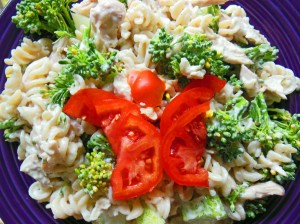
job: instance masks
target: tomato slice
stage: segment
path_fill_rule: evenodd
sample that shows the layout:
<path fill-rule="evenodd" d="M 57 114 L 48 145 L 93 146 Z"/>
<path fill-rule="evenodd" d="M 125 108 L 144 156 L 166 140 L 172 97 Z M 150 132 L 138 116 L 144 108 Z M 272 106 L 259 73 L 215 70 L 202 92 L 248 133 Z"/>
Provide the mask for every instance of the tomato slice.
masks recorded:
<path fill-rule="evenodd" d="M 98 102 L 105 99 L 116 99 L 116 97 L 113 93 L 105 91 L 100 89 L 94 88 L 85 88 L 87 89 L 82 89 L 77 92 L 68 100 L 66 104 L 63 108 L 63 112 L 71 117 L 80 118 L 96 126 L 100 126 L 101 124 L 97 118 L 97 114 L 94 105 L 94 101 Z"/>
<path fill-rule="evenodd" d="M 112 174 L 111 181 L 113 192 L 113 196 L 115 200 L 127 199 L 132 198 L 151 191 L 160 181 L 162 177 L 162 167 L 160 145 L 161 141 L 159 132 L 152 124 L 144 119 L 140 113 L 139 107 L 135 104 L 126 100 L 117 98 L 112 94 L 102 90 L 96 89 L 84 89 L 73 95 L 62 110 L 67 114 L 71 116 L 84 119 L 91 123 L 102 127 L 117 157 L 117 162 Z"/>
<path fill-rule="evenodd" d="M 135 102 L 140 103 L 145 103 L 146 106 L 155 107 L 161 105 L 163 96 L 165 89 L 165 83 L 153 72 L 149 70 L 133 70 L 129 72 L 128 79 L 127 79 L 129 84 L 131 88 L 131 95 Z"/>
<path fill-rule="evenodd" d="M 162 177 L 162 167 L 160 151 L 160 136 L 155 127 L 140 116 L 137 116 L 130 114 L 123 123 L 123 127 L 126 131 L 121 138 L 121 150 L 117 158 L 117 163 L 113 171 L 111 179 L 111 184 L 113 192 L 113 199 L 118 200 L 127 199 L 135 197 L 151 191 L 160 181 Z"/>
<path fill-rule="evenodd" d="M 162 142 L 162 156 L 164 169 L 171 179 L 178 184 L 186 186 L 199 186 L 208 187 L 208 173 L 205 169 L 201 167 L 201 159 L 205 150 L 206 140 L 206 127 L 204 122 L 205 118 L 205 113 L 209 108 L 209 102 L 205 102 L 204 104 L 198 105 L 183 113 L 172 128 L 165 135 Z"/>
<path fill-rule="evenodd" d="M 206 145 L 206 138 L 207 134 L 205 122 L 206 117 L 206 113 L 210 108 L 210 104 L 208 101 L 201 104 L 191 108 L 190 110 L 185 112 L 177 121 L 173 129 L 184 128 L 185 131 L 193 138 L 193 142 L 197 143 L 196 144 L 196 145 L 205 147 Z"/>
<path fill-rule="evenodd" d="M 172 131 L 174 132 L 169 132 L 164 141 L 163 146 L 163 151 L 162 155 L 164 170 L 172 180 L 176 183 L 180 185 L 189 186 L 199 186 L 208 187 L 208 173 L 205 169 L 201 167 L 201 159 L 203 155 L 204 151 L 204 147 L 196 147 L 194 143 L 188 141 L 192 139 L 188 136 L 186 132 L 176 132 Z"/>
<path fill-rule="evenodd" d="M 165 108 L 161 118 L 160 125 L 160 131 L 162 136 L 164 136 L 169 128 L 174 124 L 175 124 L 177 119 L 186 111 L 187 111 L 194 106 L 210 100 L 214 96 L 214 92 L 211 89 L 203 87 L 197 87 L 181 93 L 172 100 Z"/>
<path fill-rule="evenodd" d="M 135 104 L 127 100 L 123 99 L 106 99 L 108 100 L 97 101 L 99 102 L 94 102 L 94 106 L 96 110 L 97 115 L 97 119 L 101 122 L 101 125 L 104 129 L 110 125 L 114 120 L 118 120 L 119 118 L 127 116 L 129 114 L 140 115 L 140 111 L 138 106 Z"/>
<path fill-rule="evenodd" d="M 204 87 L 209 88 L 214 91 L 214 93 L 220 92 L 224 87 L 226 85 L 226 81 L 221 79 L 214 75 L 211 75 L 207 74 L 202 78 L 204 79 L 195 79 L 190 82 L 185 88 L 183 92 L 190 90 L 190 89 L 200 87 Z"/>
<path fill-rule="evenodd" d="M 127 100 L 123 99 L 109 99 L 101 101 L 95 103 L 95 107 L 97 115 L 98 122 L 103 129 L 110 143 L 115 154 L 118 155 L 121 148 L 121 137 L 126 130 L 123 124 L 124 121 L 130 113 L 137 116 L 141 114 L 140 113 L 139 107 L 135 104 Z"/>

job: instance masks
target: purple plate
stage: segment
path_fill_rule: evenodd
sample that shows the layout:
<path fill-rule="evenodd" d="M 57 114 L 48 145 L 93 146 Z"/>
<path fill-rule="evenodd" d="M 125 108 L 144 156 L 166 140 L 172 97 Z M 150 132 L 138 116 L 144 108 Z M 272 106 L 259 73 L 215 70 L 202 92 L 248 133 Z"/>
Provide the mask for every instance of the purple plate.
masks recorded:
<path fill-rule="evenodd" d="M 238 4 L 245 8 L 252 24 L 264 34 L 271 43 L 279 48 L 280 52 L 277 63 L 292 69 L 299 78 L 300 70 L 300 7 L 299 0 L 239 0 L 241 1 L 234 0 L 232 3 Z M 54 220 L 50 211 L 45 209 L 45 204 L 39 204 L 28 196 L 28 189 L 33 179 L 19 171 L 20 161 L 18 161 L 16 151 L 17 145 L 5 142 L 3 136 L 3 132 L 0 132 L 0 216 L 5 224 L 36 224 L 40 223 L 44 224 L 67 223 L 86 223 L 75 219 L 59 220 Z M 285 185 L 286 193 L 285 197 L 274 198 L 266 214 L 253 221 L 253 223 L 266 223 L 295 224 L 300 223 L 300 174 L 298 169 L 296 181 Z M 15 7 L 18 0 L 11 0 L 9 5 L 4 9 L 0 15 L 0 74 L 1 72 L 0 87 L 2 92 L 6 79 L 4 73 L 5 67 L 3 62 L 5 58 L 10 57 L 10 50 L 18 45 L 23 34 L 11 22 L 11 18 L 15 13 Z M 300 113 L 300 94 L 297 93 L 290 96 L 285 107 L 293 113 Z M 248 219 L 245 223 L 251 223 Z"/>

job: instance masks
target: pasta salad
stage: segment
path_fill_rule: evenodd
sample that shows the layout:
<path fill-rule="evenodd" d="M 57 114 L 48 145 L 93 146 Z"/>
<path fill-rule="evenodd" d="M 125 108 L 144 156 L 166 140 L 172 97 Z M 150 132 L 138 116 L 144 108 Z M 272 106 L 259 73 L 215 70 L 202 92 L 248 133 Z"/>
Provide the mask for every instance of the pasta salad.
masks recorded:
<path fill-rule="evenodd" d="M 18 142 L 17 156 L 22 162 L 20 169 L 36 180 L 29 188 L 30 197 L 46 205 L 56 219 L 64 219 L 71 216 L 93 223 L 134 223 L 138 224 L 155 223 L 227 223 L 255 218 L 266 211 L 268 200 L 274 195 L 283 196 L 285 192 L 283 184 L 294 179 L 300 150 L 300 123 L 298 114 L 292 114 L 277 105 L 290 94 L 300 90 L 300 79 L 289 69 L 275 63 L 278 51 L 261 33 L 252 26 L 243 8 L 233 4 L 226 7 L 221 6 L 226 0 L 207 1 L 177 0 L 86 0 L 76 3 L 66 0 L 22 0 L 17 6 L 17 13 L 11 20 L 26 33 L 21 45 L 11 51 L 11 57 L 5 60 L 7 81 L 0 98 L 0 128 L 4 130 L 5 141 Z"/>

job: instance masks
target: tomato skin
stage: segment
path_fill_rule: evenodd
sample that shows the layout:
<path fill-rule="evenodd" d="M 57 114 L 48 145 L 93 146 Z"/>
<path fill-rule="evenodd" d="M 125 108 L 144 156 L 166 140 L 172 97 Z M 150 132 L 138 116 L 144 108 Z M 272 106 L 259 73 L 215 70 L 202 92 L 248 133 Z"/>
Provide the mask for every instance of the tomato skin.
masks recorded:
<path fill-rule="evenodd" d="M 214 75 L 207 74 L 202 78 L 204 79 L 195 79 L 190 82 L 185 88 L 183 92 L 187 91 L 193 88 L 202 87 L 210 88 L 210 89 L 214 91 L 214 93 L 220 92 L 224 87 L 226 85 L 226 81 L 221 79 Z"/>
<path fill-rule="evenodd" d="M 178 184 L 186 186 L 199 186 L 208 187 L 208 172 L 203 168 L 199 164 L 205 150 L 206 140 L 206 127 L 204 122 L 205 118 L 205 113 L 209 108 L 209 101 L 193 107 L 189 110 L 184 112 L 178 119 L 176 123 L 168 131 L 163 138 L 162 143 L 162 156 L 164 169 L 171 179 Z"/>
<path fill-rule="evenodd" d="M 97 118 L 97 113 L 94 106 L 94 102 L 100 101 L 106 99 L 116 99 L 116 97 L 113 93 L 105 91 L 100 89 L 94 88 L 85 88 L 87 89 L 82 89 L 78 91 L 68 100 L 66 104 L 63 108 L 63 112 L 68 115 L 75 118 L 80 118 L 96 126 L 101 126 L 101 124 Z"/>
<path fill-rule="evenodd" d="M 160 181 L 162 177 L 162 167 L 160 145 L 160 135 L 154 126 L 150 123 L 145 121 L 141 116 L 137 116 L 130 114 L 124 122 L 122 126 L 126 130 L 121 139 L 121 150 L 117 158 L 117 163 L 112 173 L 111 184 L 113 192 L 113 196 L 114 200 L 119 200 L 133 198 L 151 191 Z"/>
<path fill-rule="evenodd" d="M 129 72 L 129 74 L 127 80 L 131 88 L 131 93 L 133 100 L 137 103 L 144 103 L 147 105 L 145 106 L 154 107 L 161 105 L 163 96 L 165 89 L 165 83 L 153 72 L 149 70 L 133 70 Z"/>
<path fill-rule="evenodd" d="M 208 101 L 213 97 L 214 93 L 212 90 L 204 87 L 197 87 L 181 93 L 172 100 L 166 107 L 162 115 L 160 123 L 160 131 L 162 136 L 164 136 L 168 130 L 184 112 L 197 105 Z"/>

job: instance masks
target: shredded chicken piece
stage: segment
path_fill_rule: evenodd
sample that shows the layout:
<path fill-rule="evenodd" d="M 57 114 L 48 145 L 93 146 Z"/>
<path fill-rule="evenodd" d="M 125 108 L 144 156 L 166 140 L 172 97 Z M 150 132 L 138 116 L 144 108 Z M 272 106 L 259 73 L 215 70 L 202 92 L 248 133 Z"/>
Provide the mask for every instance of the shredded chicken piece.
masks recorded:
<path fill-rule="evenodd" d="M 109 48 L 116 48 L 118 41 L 118 30 L 124 17 L 125 17 L 126 11 L 125 5 L 117 0 L 109 0 L 107 1 L 100 1 L 97 6 L 91 9 L 90 13 L 91 23 L 95 37 L 95 43 L 98 49 L 103 50 Z M 104 45 L 105 42 L 105 47 Z"/>
<path fill-rule="evenodd" d="M 244 65 L 241 66 L 240 75 L 240 79 L 243 83 L 243 86 L 246 91 L 250 97 L 252 97 L 256 96 L 260 89 L 258 78 L 259 77 L 248 68 Z"/>
<path fill-rule="evenodd" d="M 203 66 L 194 65 L 190 65 L 189 61 L 185 58 L 181 58 L 180 67 L 180 72 L 189 79 L 202 79 L 204 76 L 206 72 L 204 68 L 203 70 Z"/>
<path fill-rule="evenodd" d="M 27 156 L 23 162 L 19 170 L 27 174 L 33 178 L 38 181 L 42 184 L 46 186 L 51 186 L 51 183 L 45 172 L 42 168 L 42 160 L 40 159 L 39 158 L 37 154 L 32 154 L 28 156 Z"/>
<path fill-rule="evenodd" d="M 235 64 L 253 64 L 252 60 L 249 59 L 242 48 L 235 44 L 229 41 L 224 37 L 217 35 L 215 39 L 211 41 L 213 41 L 212 49 L 222 53 L 224 57 L 224 61 L 228 63 Z"/>
<path fill-rule="evenodd" d="M 272 181 L 270 181 L 263 183 L 259 183 L 251 186 L 245 189 L 245 192 L 241 194 L 241 199 L 248 200 L 252 200 L 256 199 L 261 198 L 272 195 L 277 195 L 282 196 L 286 193 L 285 192 L 284 188 L 280 185 Z"/>

